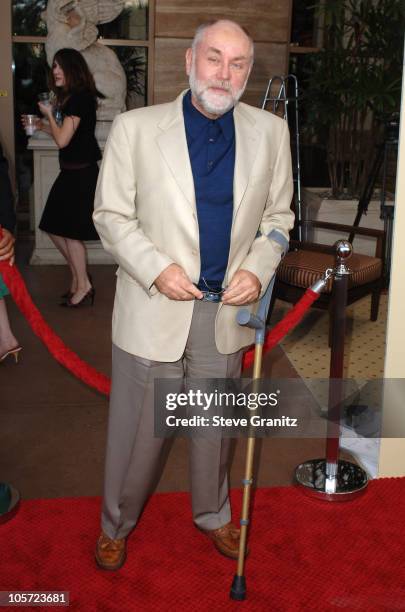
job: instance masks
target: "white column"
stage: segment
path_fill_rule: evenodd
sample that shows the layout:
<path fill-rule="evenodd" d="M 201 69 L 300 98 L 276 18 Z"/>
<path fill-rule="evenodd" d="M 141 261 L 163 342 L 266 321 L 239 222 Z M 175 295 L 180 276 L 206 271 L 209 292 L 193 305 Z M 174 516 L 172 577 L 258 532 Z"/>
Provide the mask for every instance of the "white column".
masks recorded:
<path fill-rule="evenodd" d="M 405 171 L 405 75 L 403 70 L 402 89 L 402 96 L 396 190 L 391 273 L 390 282 L 385 370 L 384 374 L 385 378 L 405 378 L 405 323 L 404 319 L 405 297 L 405 275 L 404 271 L 405 259 Z M 380 453 L 379 476 L 405 476 L 405 436 L 396 438 L 383 438 Z M 383 424 L 392 431 L 391 425 L 395 423 L 398 437 L 405 431 L 405 397 L 391 397 L 390 401 L 386 401 L 383 410 Z"/>

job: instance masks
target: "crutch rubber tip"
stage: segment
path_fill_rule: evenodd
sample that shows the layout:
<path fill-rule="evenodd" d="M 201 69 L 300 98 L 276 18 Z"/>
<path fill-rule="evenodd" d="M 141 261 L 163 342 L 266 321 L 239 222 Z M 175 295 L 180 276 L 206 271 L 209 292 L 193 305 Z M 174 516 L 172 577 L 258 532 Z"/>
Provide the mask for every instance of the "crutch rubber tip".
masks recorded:
<path fill-rule="evenodd" d="M 236 574 L 233 579 L 230 594 L 230 598 L 234 600 L 241 601 L 245 600 L 246 594 L 246 581 L 245 576 L 240 576 Z"/>

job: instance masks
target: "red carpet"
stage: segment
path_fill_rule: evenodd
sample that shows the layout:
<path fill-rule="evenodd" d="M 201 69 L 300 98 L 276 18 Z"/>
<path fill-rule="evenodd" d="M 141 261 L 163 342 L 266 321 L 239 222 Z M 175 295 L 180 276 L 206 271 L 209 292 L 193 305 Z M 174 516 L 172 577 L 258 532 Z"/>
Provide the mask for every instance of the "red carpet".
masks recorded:
<path fill-rule="evenodd" d="M 229 610 L 278 611 L 392 611 L 405 609 L 405 478 L 373 480 L 366 494 L 354 502 L 335 504 L 309 499 L 292 487 L 263 489 L 256 492 L 253 529 L 250 541 L 251 553 L 246 566 L 248 597 L 245 602 L 232 602 L 227 598 L 235 567 L 234 562 L 218 555 L 208 540 L 192 526 L 188 494 L 180 493 L 155 495 L 148 505 L 139 525 L 129 540 L 127 563 L 120 571 L 113 573 L 97 570 L 93 561 L 93 551 L 98 532 L 100 499 L 82 498 L 26 501 L 13 521 L 0 526 L 1 544 L 1 575 L 0 590 L 70 590 L 70 607 L 60 609 L 107 612 L 158 611 L 225 611 Z M 239 511 L 241 493 L 233 492 L 234 512 Z"/>

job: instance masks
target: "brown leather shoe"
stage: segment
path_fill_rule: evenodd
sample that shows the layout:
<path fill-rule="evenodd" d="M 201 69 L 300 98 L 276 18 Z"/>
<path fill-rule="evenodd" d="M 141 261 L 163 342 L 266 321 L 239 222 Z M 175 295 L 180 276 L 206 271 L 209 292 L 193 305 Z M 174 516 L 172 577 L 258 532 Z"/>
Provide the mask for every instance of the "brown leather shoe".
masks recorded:
<path fill-rule="evenodd" d="M 225 556 L 233 559 L 237 559 L 239 553 L 240 531 L 231 521 L 225 525 L 215 530 L 200 530 L 213 541 L 214 545 L 219 552 Z M 248 549 L 246 549 L 245 556 L 248 554 Z"/>
<path fill-rule="evenodd" d="M 112 539 L 110 538 L 102 532 L 98 540 L 95 553 L 95 558 L 97 563 L 100 568 L 108 570 L 117 570 L 122 567 L 126 559 L 126 538 L 118 539 Z"/>

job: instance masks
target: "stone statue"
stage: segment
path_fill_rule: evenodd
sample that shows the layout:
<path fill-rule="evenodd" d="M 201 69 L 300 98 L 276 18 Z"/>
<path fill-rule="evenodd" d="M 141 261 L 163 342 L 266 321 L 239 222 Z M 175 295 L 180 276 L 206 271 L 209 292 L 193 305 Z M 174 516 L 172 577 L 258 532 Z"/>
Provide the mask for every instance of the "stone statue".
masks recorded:
<path fill-rule="evenodd" d="M 49 66 L 55 54 L 61 48 L 74 48 L 83 54 L 94 77 L 97 88 L 106 96 L 105 100 L 100 100 L 97 115 L 98 120 L 105 121 L 112 120 L 115 115 L 125 110 L 126 86 L 126 77 L 123 69 L 114 51 L 97 41 L 98 33 L 96 24 L 108 23 L 117 17 L 124 7 L 124 0 L 48 0 L 46 11 L 42 14 L 42 18 L 47 24 L 48 34 L 45 47 Z"/>

